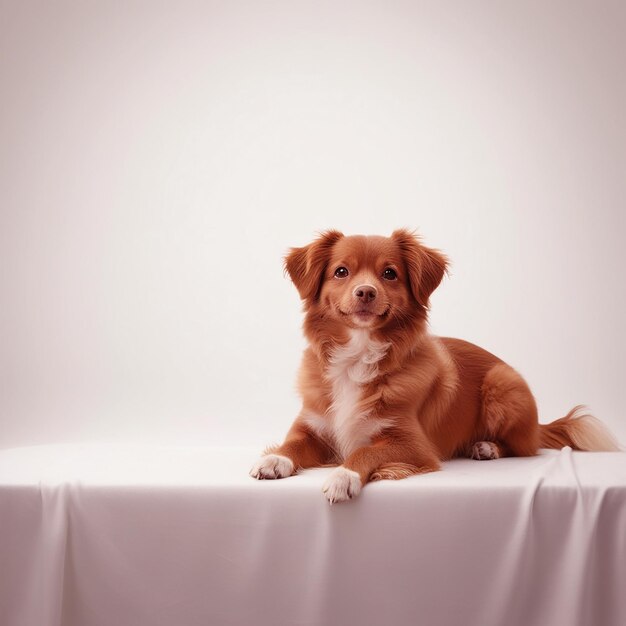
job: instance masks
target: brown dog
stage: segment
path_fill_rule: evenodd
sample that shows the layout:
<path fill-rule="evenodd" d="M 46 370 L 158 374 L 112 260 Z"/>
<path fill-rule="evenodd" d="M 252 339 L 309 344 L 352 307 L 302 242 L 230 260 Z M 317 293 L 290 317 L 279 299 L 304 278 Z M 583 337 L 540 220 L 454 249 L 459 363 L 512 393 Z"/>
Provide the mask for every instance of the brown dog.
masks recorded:
<path fill-rule="evenodd" d="M 302 468 L 342 464 L 331 473 L 322 490 L 331 503 L 354 497 L 369 480 L 396 479 L 439 469 L 441 461 L 460 456 L 478 459 L 535 455 L 539 447 L 558 448 L 568 445 L 577 450 L 617 450 L 611 435 L 599 421 L 576 408 L 550 425 L 539 425 L 534 397 L 521 375 L 496 356 L 477 346 L 458 339 L 434 337 L 427 332 L 428 298 L 441 281 L 447 269 L 446 256 L 423 245 L 412 233 L 397 229 L 390 238 L 375 236 L 346 236 L 336 231 L 328 231 L 306 247 L 291 249 L 284 264 L 304 303 L 304 333 L 310 344 L 304 353 L 298 382 L 303 405 L 283 444 L 268 450 L 250 472 L 257 479 L 284 478 Z"/>

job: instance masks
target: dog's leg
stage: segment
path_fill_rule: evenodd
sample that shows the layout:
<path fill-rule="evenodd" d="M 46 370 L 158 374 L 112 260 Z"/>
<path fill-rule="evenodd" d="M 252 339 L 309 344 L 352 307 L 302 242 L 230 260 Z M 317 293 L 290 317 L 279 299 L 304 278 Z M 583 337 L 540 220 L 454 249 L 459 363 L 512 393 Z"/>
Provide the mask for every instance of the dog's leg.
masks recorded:
<path fill-rule="evenodd" d="M 330 504 L 350 499 L 358 495 L 363 485 L 370 481 L 385 479 L 401 479 L 414 474 L 424 473 L 438 470 L 440 466 L 438 457 L 434 447 L 424 436 L 416 437 L 413 433 L 409 436 L 398 435 L 376 441 L 371 445 L 358 448 L 344 460 L 344 463 L 332 472 L 324 484 L 323 491 Z"/>
<path fill-rule="evenodd" d="M 536 403 L 528 385 L 519 373 L 505 363 L 499 363 L 491 368 L 486 374 L 481 389 L 482 398 L 481 415 L 481 423 L 484 434 L 483 440 L 474 443 L 470 453 L 471 458 L 481 459 L 491 459 L 512 456 L 531 456 L 537 453 L 539 441 L 539 432 Z"/>
<path fill-rule="evenodd" d="M 333 451 L 308 428 L 297 420 L 289 431 L 283 445 L 269 447 L 250 472 L 251 476 L 257 479 L 274 479 L 287 477 L 297 473 L 298 469 L 316 467 L 329 463 L 334 455 Z"/>

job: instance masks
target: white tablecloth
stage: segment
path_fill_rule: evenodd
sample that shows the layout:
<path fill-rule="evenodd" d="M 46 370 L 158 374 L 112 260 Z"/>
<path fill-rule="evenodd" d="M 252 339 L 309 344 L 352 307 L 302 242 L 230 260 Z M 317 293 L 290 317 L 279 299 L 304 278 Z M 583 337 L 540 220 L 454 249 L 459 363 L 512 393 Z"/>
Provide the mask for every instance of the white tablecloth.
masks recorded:
<path fill-rule="evenodd" d="M 349 625 L 581 626 L 626 625 L 626 453 L 546 452 L 535 458 L 488 461 L 454 460 L 437 473 L 368 485 L 356 500 L 329 507 L 320 490 L 329 469 L 310 470 L 286 480 L 256 482 L 247 475 L 258 450 L 95 445 L 91 446 L 44 446 L 0 451 L 0 625 L 5 626 L 70 626 Z"/>

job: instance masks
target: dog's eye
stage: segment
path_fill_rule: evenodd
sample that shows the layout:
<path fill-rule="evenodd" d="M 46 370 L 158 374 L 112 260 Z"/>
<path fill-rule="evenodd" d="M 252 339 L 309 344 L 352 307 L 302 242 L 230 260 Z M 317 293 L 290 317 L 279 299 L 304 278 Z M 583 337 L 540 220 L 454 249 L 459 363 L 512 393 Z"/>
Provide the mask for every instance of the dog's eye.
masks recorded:
<path fill-rule="evenodd" d="M 334 275 L 335 277 L 340 278 L 344 278 L 348 276 L 349 274 L 348 269 L 344 267 L 340 267 L 335 270 Z"/>
<path fill-rule="evenodd" d="M 387 280 L 396 280 L 397 278 L 397 273 L 391 268 L 386 268 L 383 272 L 383 278 Z"/>

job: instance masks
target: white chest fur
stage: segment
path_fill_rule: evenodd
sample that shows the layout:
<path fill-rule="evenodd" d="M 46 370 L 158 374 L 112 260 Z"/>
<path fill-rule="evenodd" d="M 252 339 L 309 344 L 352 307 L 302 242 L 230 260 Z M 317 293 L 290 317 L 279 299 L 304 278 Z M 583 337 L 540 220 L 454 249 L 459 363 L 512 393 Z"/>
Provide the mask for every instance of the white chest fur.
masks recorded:
<path fill-rule="evenodd" d="M 350 339 L 346 344 L 336 348 L 331 357 L 325 377 L 332 387 L 332 402 L 327 416 L 309 416 L 307 422 L 323 435 L 331 439 L 338 453 L 344 458 L 357 448 L 369 444 L 371 437 L 382 430 L 388 423 L 378 419 L 371 418 L 359 405 L 362 395 L 363 385 L 375 379 L 378 374 L 378 363 L 386 354 L 390 344 L 371 339 L 369 331 L 365 329 L 356 329 L 351 331 Z"/>

